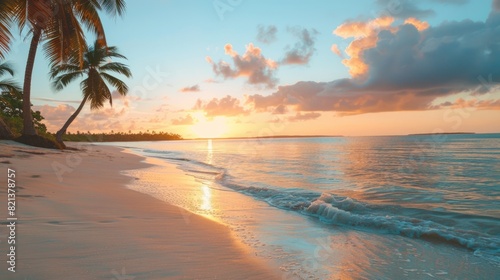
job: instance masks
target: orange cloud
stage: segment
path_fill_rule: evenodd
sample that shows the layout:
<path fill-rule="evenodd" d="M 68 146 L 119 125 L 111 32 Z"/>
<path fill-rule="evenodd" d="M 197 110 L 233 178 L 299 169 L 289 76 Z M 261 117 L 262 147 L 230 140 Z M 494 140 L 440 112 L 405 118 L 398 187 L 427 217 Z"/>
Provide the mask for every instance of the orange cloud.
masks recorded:
<path fill-rule="evenodd" d="M 498 96 L 500 85 L 495 77 L 500 77 L 500 70 L 497 66 L 500 56 L 500 52 L 491 46 L 499 45 L 500 39 L 495 32 L 500 26 L 500 13 L 492 13 L 485 22 L 476 22 L 469 20 L 458 22 L 450 22 L 436 26 L 427 26 L 427 23 L 412 19 L 392 25 L 387 24 L 392 21 L 387 19 L 365 23 L 347 23 L 339 27 L 335 32 L 342 36 L 355 38 L 346 50 L 350 58 L 345 60 L 354 76 L 366 75 L 367 79 L 343 78 L 328 82 L 300 81 L 291 85 L 279 86 L 277 91 L 267 96 L 256 94 L 247 96 L 245 104 L 256 112 L 283 113 L 285 108 L 301 113 L 298 118 L 311 118 L 316 115 L 306 115 L 305 112 L 319 113 L 332 111 L 341 116 L 380 112 L 430 110 L 468 107 L 480 110 L 500 110 L 500 100 Z M 468 97 L 440 103 L 441 98 L 448 100 L 455 94 Z"/>
<path fill-rule="evenodd" d="M 189 114 L 184 117 L 180 117 L 176 119 L 172 119 L 171 121 L 172 125 L 191 125 L 195 123 L 195 119 Z"/>
<path fill-rule="evenodd" d="M 349 44 L 345 51 L 350 58 L 351 59 L 345 59 L 341 62 L 349 68 L 349 72 L 353 78 L 361 78 L 365 77 L 369 70 L 369 66 L 364 62 L 361 56 L 364 50 L 375 47 L 378 39 L 376 35 L 369 35 L 371 36 L 356 39 Z"/>
<path fill-rule="evenodd" d="M 95 121 L 111 119 L 116 119 L 126 114 L 126 110 L 127 109 L 123 108 L 120 110 L 115 110 L 117 109 L 112 107 L 110 108 L 106 108 L 91 112 L 91 113 L 85 115 L 85 117 L 90 118 Z"/>
<path fill-rule="evenodd" d="M 338 56 L 342 58 L 344 57 L 342 53 L 337 44 L 333 44 L 331 47 L 331 51 Z"/>
<path fill-rule="evenodd" d="M 199 92 L 200 90 L 200 88 L 198 84 L 196 84 L 196 85 L 184 87 L 179 90 L 181 92 Z"/>
<path fill-rule="evenodd" d="M 369 48 L 373 48 L 377 45 L 378 37 L 378 31 L 383 30 L 390 29 L 391 25 L 395 19 L 389 16 L 384 16 L 368 22 L 348 22 L 341 25 L 333 31 L 334 34 L 343 38 L 349 38 L 353 37 L 355 38 L 348 46 L 345 51 L 350 58 L 342 61 L 349 69 L 351 76 L 355 78 L 364 78 L 369 70 L 368 65 L 363 61 L 362 56 L 363 51 Z"/>
<path fill-rule="evenodd" d="M 429 29 L 429 25 L 427 22 L 421 21 L 415 18 L 407 18 L 404 23 L 407 24 L 411 24 L 416 27 L 418 31 L 422 31 L 427 29 L 428 27 Z"/>
<path fill-rule="evenodd" d="M 347 22 L 337 27 L 332 33 L 345 39 L 348 38 L 355 37 L 353 38 L 365 37 L 369 36 L 374 35 L 375 31 L 389 27 L 394 22 L 394 18 L 387 16 L 382 16 L 384 17 L 377 18 L 371 21 L 367 22 Z"/>
<path fill-rule="evenodd" d="M 288 117 L 288 121 L 293 122 L 306 121 L 316 119 L 320 117 L 321 115 L 320 113 L 312 112 L 307 113 L 303 114 L 299 112 L 297 112 L 295 116 Z"/>
<path fill-rule="evenodd" d="M 75 107 L 67 104 L 60 104 L 56 106 L 47 105 L 39 106 L 33 106 L 33 111 L 40 111 L 43 117 L 45 118 L 44 123 L 47 127 L 49 131 L 53 132 L 58 130 L 71 115 L 75 111 Z"/>
<path fill-rule="evenodd" d="M 243 115 L 249 113 L 241 105 L 239 100 L 228 95 L 222 99 L 214 98 L 209 101 L 203 101 L 199 98 L 192 109 L 197 110 L 204 111 L 206 116 L 210 118 L 218 116 L 232 116 Z"/>
<path fill-rule="evenodd" d="M 121 110 L 117 110 L 114 108 L 108 108 L 97 111 L 89 112 L 87 107 L 78 116 L 73 122 L 68 130 L 74 132 L 78 130 L 85 131 L 105 131 L 113 129 L 117 132 L 126 128 L 121 124 L 127 123 L 119 120 L 128 112 L 124 106 Z M 70 116 L 75 110 L 75 108 L 67 104 L 60 104 L 57 106 L 46 105 L 40 106 L 33 106 L 33 109 L 40 111 L 45 118 L 44 123 L 47 127 L 48 131 L 55 132 L 60 129 Z"/>
<path fill-rule="evenodd" d="M 446 107 L 455 109 L 464 108 L 471 108 L 487 110 L 500 110 L 500 99 L 492 100 L 484 100 L 470 99 L 468 100 L 461 98 L 456 99 L 453 103 L 449 102 L 444 103 L 438 106 L 437 107 L 437 108 L 441 108 Z"/>
<path fill-rule="evenodd" d="M 363 52 L 368 49 L 376 47 L 378 42 L 378 35 L 380 31 L 385 30 L 395 33 L 400 29 L 397 27 L 393 27 L 394 18 L 389 16 L 385 16 L 366 22 L 347 22 L 337 27 L 332 33 L 343 38 L 354 38 L 345 51 L 349 58 L 343 60 L 343 64 L 349 68 L 350 75 L 354 78 L 366 78 L 369 70 L 369 65 L 363 60 Z M 429 24 L 414 18 L 409 18 L 405 20 L 405 24 L 412 24 L 419 32 L 429 28 Z M 332 52 L 339 54 L 334 48 L 337 45 L 332 45 Z"/>
<path fill-rule="evenodd" d="M 227 55 L 234 56 L 238 55 L 238 53 L 237 52 L 233 50 L 233 48 L 231 44 L 226 44 L 224 47 L 225 52 Z"/>

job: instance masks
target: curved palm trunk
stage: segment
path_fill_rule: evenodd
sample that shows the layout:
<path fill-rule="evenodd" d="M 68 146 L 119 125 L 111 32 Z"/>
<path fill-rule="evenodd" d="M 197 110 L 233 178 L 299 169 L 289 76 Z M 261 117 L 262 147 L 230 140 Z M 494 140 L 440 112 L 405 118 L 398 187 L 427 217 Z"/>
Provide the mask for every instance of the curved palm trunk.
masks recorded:
<path fill-rule="evenodd" d="M 56 134 L 56 141 L 64 147 L 65 147 L 64 143 L 63 142 L 62 137 L 66 132 L 67 129 L 74 120 L 76 118 L 83 108 L 87 100 L 87 95 L 82 101 L 78 108 L 77 109 L 70 117 L 63 126 Z"/>
<path fill-rule="evenodd" d="M 23 135 L 37 135 L 33 122 L 33 118 L 31 112 L 31 101 L 30 97 L 31 93 L 31 85 L 32 75 L 36 53 L 37 49 L 40 39 L 42 31 L 40 27 L 35 27 L 33 31 L 33 37 L 31 41 L 29 53 L 26 68 L 24 80 L 23 95 Z"/>

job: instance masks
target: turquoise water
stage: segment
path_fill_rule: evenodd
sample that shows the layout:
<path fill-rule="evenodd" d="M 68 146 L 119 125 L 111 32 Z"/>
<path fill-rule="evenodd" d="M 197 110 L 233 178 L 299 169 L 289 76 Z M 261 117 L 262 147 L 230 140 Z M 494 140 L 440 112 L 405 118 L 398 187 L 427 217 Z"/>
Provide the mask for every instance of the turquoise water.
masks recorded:
<path fill-rule="evenodd" d="M 137 182 L 134 189 L 151 194 L 196 213 L 210 216 L 229 225 L 259 255 L 268 259 L 282 269 L 285 279 L 371 278 L 382 279 L 406 278 L 411 279 L 491 279 L 500 274 L 500 134 L 476 135 L 438 135 L 414 136 L 258 139 L 120 143 L 135 152 L 162 162 L 174 164 L 198 183 L 185 189 L 181 186 L 172 189 L 167 180 L 147 180 Z M 140 178 L 161 177 L 161 163 L 154 168 L 135 175 Z"/>

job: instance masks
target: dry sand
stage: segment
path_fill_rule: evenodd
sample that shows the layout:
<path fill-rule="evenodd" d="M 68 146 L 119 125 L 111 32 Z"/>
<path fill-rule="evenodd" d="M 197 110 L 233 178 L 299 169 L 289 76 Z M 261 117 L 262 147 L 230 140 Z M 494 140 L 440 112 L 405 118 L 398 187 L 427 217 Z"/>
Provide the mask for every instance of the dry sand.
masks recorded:
<path fill-rule="evenodd" d="M 0 230 L 0 279 L 114 279 L 118 280 L 161 279 L 278 279 L 278 272 L 266 266 L 264 262 L 249 254 L 245 247 L 232 238 L 227 227 L 197 215 L 184 215 L 182 210 L 146 195 L 127 189 L 125 185 L 134 179 L 120 174 L 122 170 L 135 169 L 147 166 L 139 156 L 121 152 L 120 148 L 74 144 L 69 146 L 80 146 L 84 151 L 58 151 L 34 148 L 8 141 L 0 141 L 0 221 L 4 226 Z M 16 215 L 18 219 L 16 229 L 16 273 L 7 271 L 8 238 L 7 219 L 7 168 L 15 169 L 16 175 Z"/>

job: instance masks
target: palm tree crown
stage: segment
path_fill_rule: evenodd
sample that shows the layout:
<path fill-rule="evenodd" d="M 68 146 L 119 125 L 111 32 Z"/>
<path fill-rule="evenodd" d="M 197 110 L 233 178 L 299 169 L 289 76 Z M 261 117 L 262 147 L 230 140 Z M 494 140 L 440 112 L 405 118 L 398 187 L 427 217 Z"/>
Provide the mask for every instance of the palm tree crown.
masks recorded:
<path fill-rule="evenodd" d="M 52 85 L 56 91 L 60 91 L 72 82 L 79 78 L 84 78 L 80 83 L 80 87 L 83 95 L 83 99 L 79 107 L 56 135 L 57 140 L 62 144 L 62 137 L 71 123 L 80 112 L 86 102 L 89 101 L 91 109 L 97 109 L 102 108 L 107 100 L 112 106 L 112 94 L 108 84 L 115 88 L 118 93 L 124 96 L 128 91 L 128 87 L 123 81 L 116 77 L 111 75 L 112 72 L 121 74 L 128 78 L 132 76 L 130 69 L 124 64 L 112 61 L 111 58 L 119 58 L 126 59 L 126 57 L 118 53 L 117 47 L 103 47 L 97 39 L 93 46 L 89 46 L 87 51 L 84 55 L 83 66 L 81 68 L 77 57 L 73 57 L 69 59 L 68 63 L 53 66 L 50 72 L 50 76 L 53 81 Z"/>
<path fill-rule="evenodd" d="M 53 67 L 50 72 L 50 77 L 54 80 L 52 84 L 55 90 L 60 91 L 73 81 L 84 76 L 85 80 L 81 81 L 80 85 L 84 98 L 87 98 L 91 103 L 91 109 L 98 109 L 104 106 L 104 102 L 108 99 L 112 106 L 112 98 L 110 90 L 107 83 L 116 88 L 117 92 L 122 95 L 126 95 L 128 91 L 128 86 L 121 80 L 109 74 L 111 72 L 119 73 L 130 79 L 131 75 L 130 69 L 124 64 L 117 62 L 111 61 L 111 58 L 119 58 L 126 59 L 126 57 L 118 53 L 117 48 L 113 46 L 109 47 L 105 47 L 100 45 L 99 41 L 95 41 L 94 46 L 89 46 L 88 50 L 84 55 L 83 67 L 79 68 L 78 61 L 74 58 L 67 63 Z"/>
<path fill-rule="evenodd" d="M 102 10 L 114 16 L 123 14 L 125 10 L 125 0 L 95 0 L 91 1 L 85 0 L 2 0 L 0 3 L 0 56 L 3 56 L 9 48 L 9 44 L 12 38 L 11 29 L 13 24 L 17 25 L 21 30 L 27 27 L 30 29 L 34 37 L 40 33 L 41 39 L 45 41 L 44 50 L 51 63 L 60 63 L 70 56 L 72 51 L 77 51 L 81 59 L 86 48 L 83 26 L 93 33 L 100 39 L 102 44 L 106 45 L 106 39 L 103 26 L 98 12 Z"/>

